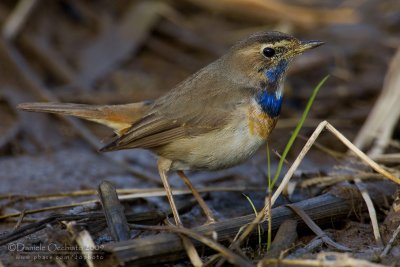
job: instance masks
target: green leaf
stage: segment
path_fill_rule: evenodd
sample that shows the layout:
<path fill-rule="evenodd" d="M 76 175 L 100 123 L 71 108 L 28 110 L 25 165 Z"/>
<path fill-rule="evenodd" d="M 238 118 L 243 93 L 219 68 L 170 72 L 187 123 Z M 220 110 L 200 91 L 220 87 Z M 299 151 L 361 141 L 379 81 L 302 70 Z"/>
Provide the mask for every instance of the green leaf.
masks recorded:
<path fill-rule="evenodd" d="M 324 77 L 314 89 L 312 94 L 308 101 L 305 109 L 300 120 L 286 145 L 283 153 L 281 157 L 276 171 L 274 177 L 272 181 L 269 185 L 271 190 L 277 181 L 279 177 L 284 161 L 295 140 L 303 125 L 307 117 L 313 103 L 317 94 L 322 86 L 326 81 L 329 77 L 329 75 L 328 75 Z"/>

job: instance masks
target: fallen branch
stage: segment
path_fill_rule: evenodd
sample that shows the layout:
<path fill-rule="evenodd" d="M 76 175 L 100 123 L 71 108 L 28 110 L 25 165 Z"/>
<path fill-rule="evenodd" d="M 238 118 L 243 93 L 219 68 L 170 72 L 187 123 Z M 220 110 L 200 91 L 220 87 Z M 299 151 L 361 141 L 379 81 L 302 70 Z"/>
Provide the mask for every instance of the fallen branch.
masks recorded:
<path fill-rule="evenodd" d="M 116 258 L 120 264 L 144 265 L 176 260 L 185 257 L 183 246 L 180 239 L 177 234 L 171 233 L 163 233 L 155 236 L 145 237 L 138 239 L 125 241 L 106 245 L 105 250 L 112 253 L 112 257 Z M 354 212 L 354 206 L 360 207 L 364 207 L 361 195 L 354 189 L 355 194 L 346 193 L 341 196 L 336 196 L 330 193 L 310 199 L 295 204 L 305 211 L 310 217 L 313 220 L 320 225 L 324 223 L 331 223 L 336 221 L 340 221 L 345 217 Z M 218 242 L 225 242 L 233 239 L 242 226 L 253 222 L 255 217 L 254 214 L 230 219 L 222 222 L 218 222 L 214 224 L 201 226 L 193 229 L 195 232 L 208 236 L 214 236 Z M 299 228 L 304 227 L 304 224 L 298 216 L 293 213 L 289 208 L 283 206 L 272 209 L 272 228 L 275 232 L 283 222 L 288 219 L 296 219 L 299 223 Z M 376 194 L 376 203 L 383 205 L 385 196 L 381 193 Z M 202 246 L 199 242 L 193 241 L 194 245 L 198 247 Z M 263 222 L 261 226 L 267 229 L 267 222 Z M 391 192 L 387 192 L 389 197 Z M 257 231 L 252 232 L 256 235 Z"/>
<path fill-rule="evenodd" d="M 114 241 L 128 240 L 130 236 L 129 228 L 128 223 L 126 217 L 124 213 L 124 208 L 118 198 L 116 190 L 114 186 L 111 182 L 107 181 L 102 181 L 98 189 L 98 194 L 103 208 L 104 214 L 106 218 L 107 223 L 110 234 Z"/>

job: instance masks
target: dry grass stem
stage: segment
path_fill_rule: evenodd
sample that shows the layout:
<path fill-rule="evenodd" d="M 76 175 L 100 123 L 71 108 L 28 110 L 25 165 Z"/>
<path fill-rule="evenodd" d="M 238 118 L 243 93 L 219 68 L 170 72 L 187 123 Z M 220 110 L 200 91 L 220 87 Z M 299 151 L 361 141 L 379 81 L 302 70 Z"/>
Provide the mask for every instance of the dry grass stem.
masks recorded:
<path fill-rule="evenodd" d="M 303 159 L 314 143 L 320 134 L 324 129 L 328 130 L 344 144 L 354 153 L 362 160 L 366 163 L 372 168 L 379 173 L 398 184 L 400 184 L 400 179 L 388 172 L 375 162 L 371 159 L 364 153 L 355 146 L 344 136 L 331 125 L 326 121 L 322 121 L 318 126 L 303 147 L 296 159 L 291 166 L 285 175 L 280 184 L 274 193 L 271 199 L 271 206 L 273 206 L 278 197 L 279 197 L 285 188 Z M 255 219 L 247 227 L 240 236 L 237 241 L 239 244 L 244 241 L 247 236 L 252 232 L 255 226 L 265 219 L 270 211 L 270 210 L 266 204 L 262 211 L 264 212 L 259 212 Z"/>
<path fill-rule="evenodd" d="M 347 247 L 337 243 L 330 238 L 301 208 L 298 208 L 295 204 L 286 205 L 286 206 L 292 209 L 306 224 L 317 236 L 321 238 L 324 243 L 331 246 L 340 251 L 346 252 L 350 252 L 352 250 L 351 249 Z"/>
<path fill-rule="evenodd" d="M 1 215 L 0 216 L 0 220 L 3 220 L 8 218 L 21 216 L 21 214 L 26 214 L 24 215 L 39 213 L 48 211 L 52 211 L 61 209 L 65 209 L 74 207 L 92 204 L 96 203 L 100 203 L 99 202 L 98 200 L 92 200 L 90 201 L 81 202 L 77 203 L 73 203 L 64 205 L 60 205 L 42 208 L 27 210 L 26 210 L 22 212 L 18 212 Z"/>
<path fill-rule="evenodd" d="M 326 128 L 332 133 L 345 145 L 355 154 L 368 165 L 377 172 L 381 174 L 390 180 L 391 180 L 397 184 L 400 184 L 400 179 L 389 172 L 387 171 L 374 161 L 368 156 L 359 149 L 352 143 L 343 135 L 330 124 L 327 121 Z"/>
<path fill-rule="evenodd" d="M 27 200 L 34 201 L 41 201 L 56 200 L 61 198 L 89 196 L 96 195 L 96 190 L 81 190 L 69 192 L 64 192 L 48 194 L 32 195 L 12 195 L 6 194 L 0 195 L 0 200 L 18 198 L 18 201 L 23 201 Z M 165 190 L 162 188 L 130 188 L 125 189 L 117 189 L 117 194 L 118 192 L 120 200 L 127 200 L 131 199 L 148 197 L 161 196 L 165 196 Z M 206 187 L 197 189 L 199 193 L 220 192 L 232 192 L 255 191 L 262 191 L 261 187 L 242 187 Z M 191 194 L 190 190 L 186 189 L 173 189 L 173 193 L 177 195 L 182 195 Z"/>
<path fill-rule="evenodd" d="M 183 235 L 179 235 L 181 238 L 183 245 L 183 246 L 190 261 L 194 267 L 199 267 L 203 266 L 203 263 L 195 247 L 190 239 Z"/>
<path fill-rule="evenodd" d="M 382 239 L 380 234 L 378 221 L 376 211 L 374 205 L 370 196 L 364 185 L 361 180 L 362 179 L 356 178 L 354 180 L 357 187 L 361 193 L 364 200 L 367 206 L 367 207 L 373 230 L 373 233 L 378 246 L 383 246 Z"/>
<path fill-rule="evenodd" d="M 75 226 L 75 222 L 70 222 L 66 224 L 67 228 L 67 229 L 71 234 L 76 242 L 79 246 L 86 262 L 89 267 L 93 267 L 95 266 L 93 260 L 93 251 L 96 251 L 96 246 L 90 234 L 87 230 L 78 231 Z"/>
<path fill-rule="evenodd" d="M 312 178 L 308 178 L 308 179 L 300 182 L 300 187 L 302 188 L 313 187 L 311 186 L 326 187 L 331 186 L 338 183 L 346 181 L 352 181 L 357 178 L 358 179 L 362 180 L 373 179 L 381 179 L 383 178 L 381 174 L 362 172 L 360 172 L 353 175 L 347 175 L 341 174 L 330 176 L 324 176 Z"/>
<path fill-rule="evenodd" d="M 263 260 L 258 263 L 257 267 L 261 267 L 275 265 L 283 266 L 281 265 L 298 266 L 307 266 L 330 267 L 387 267 L 384 265 L 369 262 L 367 260 L 351 258 L 348 254 L 334 253 L 320 253 L 316 259 L 269 259 Z"/>
<path fill-rule="evenodd" d="M 100 202 L 97 200 L 90 200 L 81 202 L 62 205 L 58 205 L 54 206 L 36 209 L 27 210 L 23 212 L 10 213 L 8 214 L 0 215 L 0 220 L 3 220 L 9 218 L 21 216 L 22 213 L 26 215 L 62 209 L 64 209 L 92 204 L 97 204 Z M 119 193 L 138 192 L 136 193 L 119 196 L 120 201 L 126 201 L 139 198 L 155 197 L 162 196 L 166 196 L 165 190 L 160 188 L 153 189 L 121 189 L 116 191 Z M 197 190 L 201 193 L 210 192 L 242 192 L 248 190 L 260 191 L 260 188 L 244 187 L 214 187 L 210 188 L 201 188 Z M 89 195 L 96 192 L 95 190 L 82 190 L 84 191 L 79 191 L 68 193 L 51 194 L 47 195 L 50 199 L 60 197 L 80 196 Z M 172 191 L 174 195 L 182 195 L 191 194 L 191 191 L 187 189 L 173 189 Z M 27 196 L 28 199 L 32 198 L 38 200 L 38 199 L 42 200 L 42 195 L 36 196 Z M 48 200 L 45 195 L 44 200 Z"/>
<path fill-rule="evenodd" d="M 2 34 L 5 39 L 10 40 L 14 39 L 19 33 L 33 11 L 39 2 L 38 0 L 20 0 L 7 19 L 3 24 Z"/>
<path fill-rule="evenodd" d="M 400 68 L 400 49 L 399 47 L 391 62 L 384 81 L 383 89 L 380 95 L 366 121 L 355 139 L 354 144 L 361 149 L 364 149 L 374 141 L 373 146 L 367 154 L 373 157 L 380 155 L 390 143 L 391 137 L 400 117 L 400 107 L 399 103 L 400 99 L 400 74 L 399 76 Z"/>
<path fill-rule="evenodd" d="M 399 225 L 394 232 L 391 238 L 384 249 L 380 255 L 381 259 L 383 257 L 385 257 L 392 247 L 394 242 L 397 238 L 400 232 L 400 223 Z"/>
<path fill-rule="evenodd" d="M 255 266 L 252 263 L 236 254 L 232 251 L 211 239 L 192 230 L 186 228 L 176 227 L 152 226 L 148 226 L 130 225 L 134 229 L 148 230 L 163 231 L 169 231 L 182 234 L 186 236 L 196 240 L 204 244 L 220 253 L 222 257 L 223 257 L 230 263 L 237 266 L 251 267 Z"/>

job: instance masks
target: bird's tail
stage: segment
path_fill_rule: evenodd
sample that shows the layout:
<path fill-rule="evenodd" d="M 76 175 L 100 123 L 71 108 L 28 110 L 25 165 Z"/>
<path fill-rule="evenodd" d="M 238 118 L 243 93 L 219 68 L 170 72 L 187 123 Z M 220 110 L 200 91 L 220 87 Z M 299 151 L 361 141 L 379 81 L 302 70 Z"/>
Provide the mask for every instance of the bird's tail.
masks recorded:
<path fill-rule="evenodd" d="M 33 112 L 42 112 L 73 116 L 92 121 L 105 125 L 113 129 L 119 136 L 134 123 L 139 120 L 150 107 L 151 102 L 145 101 L 136 103 L 119 105 L 89 105 L 83 104 L 61 103 L 23 103 L 18 105 L 17 108 L 21 110 Z"/>

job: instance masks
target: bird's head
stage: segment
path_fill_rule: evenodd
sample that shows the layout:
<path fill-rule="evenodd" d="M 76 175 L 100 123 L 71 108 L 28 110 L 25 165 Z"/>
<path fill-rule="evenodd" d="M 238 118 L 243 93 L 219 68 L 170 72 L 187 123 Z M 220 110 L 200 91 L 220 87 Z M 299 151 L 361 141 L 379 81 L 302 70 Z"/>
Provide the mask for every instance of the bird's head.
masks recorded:
<path fill-rule="evenodd" d="M 282 102 L 283 88 L 284 81 L 290 62 L 298 55 L 309 49 L 317 47 L 323 44 L 323 42 L 317 41 L 301 41 L 290 35 L 278 32 L 264 32 L 254 34 L 234 45 L 228 53 L 223 57 L 224 67 L 226 68 L 224 72 L 228 74 L 228 78 L 232 82 L 239 88 L 250 91 L 265 113 L 274 118 L 279 116 Z"/>
<path fill-rule="evenodd" d="M 279 32 L 260 32 L 252 35 L 234 45 L 227 55 L 227 59 L 237 78 L 242 78 L 249 86 L 256 87 L 271 87 L 267 90 L 277 90 L 283 82 L 286 72 L 291 61 L 298 55 L 309 49 L 317 47 L 323 44 L 323 42 L 317 41 L 301 41 L 290 35 Z"/>

